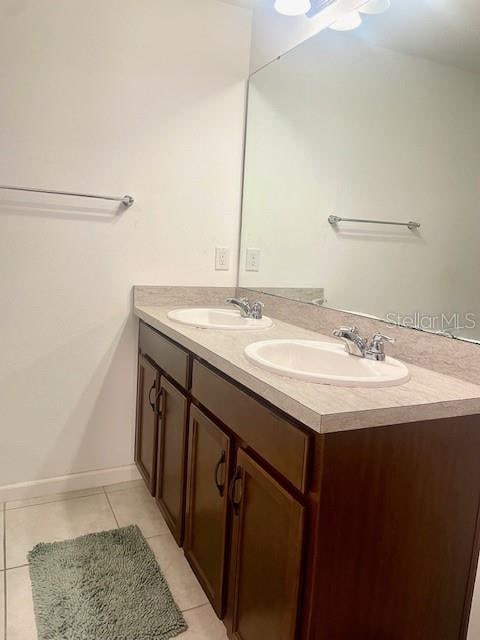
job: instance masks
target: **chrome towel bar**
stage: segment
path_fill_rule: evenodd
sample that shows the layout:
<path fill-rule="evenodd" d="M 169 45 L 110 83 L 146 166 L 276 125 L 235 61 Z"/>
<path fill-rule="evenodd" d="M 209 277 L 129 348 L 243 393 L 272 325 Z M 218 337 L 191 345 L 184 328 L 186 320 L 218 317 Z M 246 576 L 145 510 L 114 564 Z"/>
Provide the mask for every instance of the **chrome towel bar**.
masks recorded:
<path fill-rule="evenodd" d="M 419 229 L 422 225 L 420 223 L 412 221 L 406 222 L 400 222 L 363 219 L 357 219 L 345 218 L 334 215 L 329 215 L 328 221 L 331 225 L 335 225 L 341 222 L 355 222 L 373 224 L 389 225 L 400 226 L 408 227 L 408 229 L 413 230 Z"/>
<path fill-rule="evenodd" d="M 120 202 L 126 207 L 131 207 L 134 203 L 134 198 L 128 195 L 120 197 L 110 196 L 106 196 L 90 194 L 73 192 L 53 190 L 37 188 L 19 187 L 16 186 L 0 185 L 0 189 L 5 190 L 28 192 L 59 195 L 66 196 L 82 197 L 95 199 L 99 199 Z"/>

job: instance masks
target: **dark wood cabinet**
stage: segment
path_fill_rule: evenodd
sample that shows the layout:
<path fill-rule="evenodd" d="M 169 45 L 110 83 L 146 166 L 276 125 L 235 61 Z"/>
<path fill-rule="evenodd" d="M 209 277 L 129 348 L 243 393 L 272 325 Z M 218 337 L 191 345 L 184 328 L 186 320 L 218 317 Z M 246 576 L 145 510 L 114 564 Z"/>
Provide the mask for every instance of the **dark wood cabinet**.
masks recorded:
<path fill-rule="evenodd" d="M 137 412 L 136 426 L 135 461 L 139 470 L 143 477 L 150 492 L 154 496 L 156 481 L 156 466 L 158 435 L 158 404 L 160 385 L 160 376 L 157 368 L 143 356 L 140 354 L 138 362 Z"/>
<path fill-rule="evenodd" d="M 229 490 L 233 513 L 233 527 L 227 624 L 232 637 L 239 640 L 292 640 L 296 639 L 298 602 L 302 560 L 304 517 L 304 507 L 283 488 L 241 448 L 237 455 L 237 466 Z"/>
<path fill-rule="evenodd" d="M 163 376 L 160 383 L 160 414 L 157 465 L 156 500 L 178 544 L 182 545 L 184 518 L 184 499 L 187 431 L 187 397 Z"/>
<path fill-rule="evenodd" d="M 229 437 L 196 407 L 192 407 L 190 419 L 188 477 L 186 511 L 186 528 L 184 546 L 186 556 L 202 585 L 219 617 L 223 616 L 225 585 L 227 538 L 228 483 L 230 472 L 231 442 Z"/>
<path fill-rule="evenodd" d="M 190 358 L 189 353 L 172 341 L 144 323 L 141 323 L 139 330 L 139 348 L 143 355 L 147 355 L 151 361 L 155 362 L 162 371 L 167 373 L 171 379 L 175 381 L 180 387 L 186 388 L 188 385 L 188 381 L 190 365 Z"/>
<path fill-rule="evenodd" d="M 305 492 L 308 484 L 308 467 L 310 456 L 311 434 L 307 433 L 259 402 L 205 365 L 196 361 L 193 363 L 192 380 L 192 395 L 219 420 L 228 427 L 239 441 L 246 443 L 273 469 L 278 472 L 300 491 Z"/>
<path fill-rule="evenodd" d="M 475 415 L 325 434 L 314 433 L 157 331 L 141 322 L 139 341 L 138 394 L 135 461 L 165 518 L 219 617 L 224 618 L 230 640 L 466 640 L 480 541 L 480 416 Z"/>
<path fill-rule="evenodd" d="M 477 525 L 480 488 L 480 424 L 476 415 L 380 428 L 328 434 L 324 442 L 322 486 L 316 542 L 317 546 L 315 601 L 311 609 L 317 630 L 309 638 L 344 640 L 373 639 L 404 640 L 457 640 L 466 638 L 471 597 L 468 586 L 474 579 L 480 530 Z"/>

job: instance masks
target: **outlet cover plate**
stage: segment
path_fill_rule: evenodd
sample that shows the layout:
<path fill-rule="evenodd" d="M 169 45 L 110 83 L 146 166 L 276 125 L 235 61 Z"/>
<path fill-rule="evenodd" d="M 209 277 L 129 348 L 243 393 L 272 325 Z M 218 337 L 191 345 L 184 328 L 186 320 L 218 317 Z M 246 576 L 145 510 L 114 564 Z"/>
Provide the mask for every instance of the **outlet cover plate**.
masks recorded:
<path fill-rule="evenodd" d="M 220 271 L 229 271 L 230 267 L 230 248 L 225 248 L 217 247 L 215 250 L 215 270 Z"/>

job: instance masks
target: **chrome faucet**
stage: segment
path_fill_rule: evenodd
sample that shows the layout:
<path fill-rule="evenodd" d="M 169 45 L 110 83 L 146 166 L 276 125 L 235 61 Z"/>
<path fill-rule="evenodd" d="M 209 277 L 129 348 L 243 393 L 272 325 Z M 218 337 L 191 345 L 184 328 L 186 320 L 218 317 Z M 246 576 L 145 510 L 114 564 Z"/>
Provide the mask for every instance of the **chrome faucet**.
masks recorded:
<path fill-rule="evenodd" d="M 258 319 L 258 320 L 262 319 L 263 315 L 263 309 L 264 305 L 260 302 L 256 302 L 251 305 L 247 298 L 242 298 L 238 299 L 234 298 L 228 298 L 224 301 L 228 304 L 231 304 L 239 308 L 241 316 L 245 318 Z"/>
<path fill-rule="evenodd" d="M 349 354 L 354 356 L 382 362 L 386 360 L 385 347 L 385 342 L 394 343 L 394 339 L 379 333 L 375 334 L 370 342 L 361 336 L 358 327 L 341 327 L 333 331 L 334 336 L 342 340 L 345 344 L 345 349 Z"/>
<path fill-rule="evenodd" d="M 362 338 L 357 327 L 341 327 L 334 330 L 332 335 L 342 340 L 345 344 L 345 350 L 351 355 L 359 357 L 365 357 L 366 347 L 366 339 Z"/>

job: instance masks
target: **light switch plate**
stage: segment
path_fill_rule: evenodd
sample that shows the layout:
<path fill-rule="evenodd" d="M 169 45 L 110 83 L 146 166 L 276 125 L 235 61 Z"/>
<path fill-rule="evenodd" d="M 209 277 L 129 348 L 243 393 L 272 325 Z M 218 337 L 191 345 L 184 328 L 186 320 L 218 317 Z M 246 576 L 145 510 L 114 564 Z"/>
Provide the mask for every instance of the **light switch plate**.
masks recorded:
<path fill-rule="evenodd" d="M 258 272 L 260 269 L 260 257 L 261 251 L 259 249 L 247 248 L 246 259 L 245 270 L 252 272 Z"/>
<path fill-rule="evenodd" d="M 218 248 L 218 246 L 215 250 L 215 270 L 220 271 L 228 271 L 230 268 L 230 248 Z"/>

